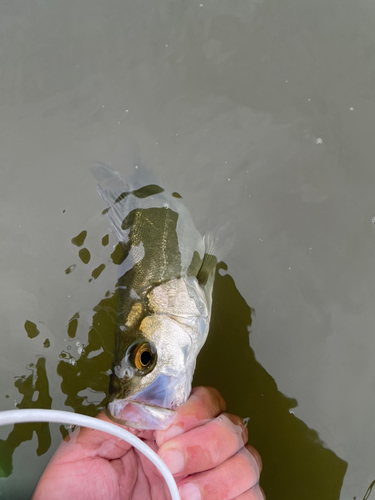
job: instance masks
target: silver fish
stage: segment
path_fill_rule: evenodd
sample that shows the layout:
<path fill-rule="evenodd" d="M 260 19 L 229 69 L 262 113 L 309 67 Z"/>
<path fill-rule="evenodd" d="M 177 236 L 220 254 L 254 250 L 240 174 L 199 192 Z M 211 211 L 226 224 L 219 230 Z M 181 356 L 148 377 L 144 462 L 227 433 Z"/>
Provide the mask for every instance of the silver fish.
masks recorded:
<path fill-rule="evenodd" d="M 175 408 L 185 402 L 189 395 L 197 356 L 207 337 L 211 315 L 212 293 L 217 258 L 215 254 L 222 230 L 216 230 L 202 237 L 195 227 L 187 209 L 180 201 L 155 184 L 149 184 L 136 189 L 123 181 L 118 173 L 103 165 L 94 168 L 94 174 L 98 181 L 98 191 L 107 206 L 107 214 L 112 223 L 112 228 L 121 249 L 118 285 L 119 305 L 115 338 L 115 345 L 112 372 L 109 391 L 110 397 L 107 412 L 112 419 L 126 425 L 143 429 L 163 429 L 169 425 L 174 415 Z"/>

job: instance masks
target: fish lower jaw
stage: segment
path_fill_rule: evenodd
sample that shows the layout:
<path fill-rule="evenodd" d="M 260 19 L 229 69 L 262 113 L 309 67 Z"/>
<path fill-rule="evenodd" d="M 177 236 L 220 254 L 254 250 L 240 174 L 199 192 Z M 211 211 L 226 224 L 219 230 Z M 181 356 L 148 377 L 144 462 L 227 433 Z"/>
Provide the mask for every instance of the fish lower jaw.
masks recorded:
<path fill-rule="evenodd" d="M 115 400 L 108 404 L 108 409 L 107 413 L 110 419 L 120 424 L 139 429 L 150 430 L 162 430 L 168 428 L 175 416 L 175 411 L 169 409 L 132 400 Z"/>

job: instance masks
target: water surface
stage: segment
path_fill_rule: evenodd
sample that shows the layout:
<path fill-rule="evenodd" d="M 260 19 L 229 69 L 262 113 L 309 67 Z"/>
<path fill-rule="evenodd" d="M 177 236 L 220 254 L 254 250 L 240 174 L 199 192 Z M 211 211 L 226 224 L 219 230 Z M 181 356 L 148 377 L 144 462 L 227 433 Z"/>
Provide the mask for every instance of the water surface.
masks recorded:
<path fill-rule="evenodd" d="M 2 320 L 0 362 L 0 410 L 17 406 L 65 409 L 94 414 L 105 401 L 111 349 L 110 331 L 115 307 L 116 266 L 112 262 L 113 243 L 108 237 L 108 224 L 88 166 L 99 160 L 125 173 L 130 171 L 138 160 L 151 169 L 159 184 L 180 193 L 200 231 L 228 221 L 236 234 L 233 248 L 217 278 L 211 335 L 198 360 L 195 383 L 216 385 L 227 399 L 229 410 L 249 418 L 250 439 L 263 455 L 264 467 L 261 483 L 269 500 L 371 499 L 375 473 L 373 380 L 375 268 L 374 192 L 375 64 L 375 6 L 364 0 L 354 3 L 347 0 L 180 1 L 176 0 L 108 1 L 19 0 L 0 4 L 0 227 L 0 312 Z M 37 478 L 67 429 L 31 424 L 27 428 L 0 428 L 1 469 L 0 499 L 29 499 Z"/>

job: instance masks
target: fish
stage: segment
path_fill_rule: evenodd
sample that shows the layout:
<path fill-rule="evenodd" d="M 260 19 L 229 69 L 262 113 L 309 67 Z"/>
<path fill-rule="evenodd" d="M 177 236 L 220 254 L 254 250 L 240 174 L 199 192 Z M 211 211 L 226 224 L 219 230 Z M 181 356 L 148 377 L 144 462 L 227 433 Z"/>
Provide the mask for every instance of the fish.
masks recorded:
<path fill-rule="evenodd" d="M 141 178 L 136 178 L 130 186 L 118 173 L 105 165 L 98 165 L 92 169 L 98 182 L 97 190 L 107 207 L 104 211 L 110 220 L 119 251 L 118 268 L 118 308 L 114 339 L 114 349 L 112 370 L 109 387 L 109 401 L 107 405 L 107 414 L 114 422 L 140 429 L 166 429 L 174 418 L 176 408 L 185 402 L 190 394 L 197 356 L 205 342 L 208 334 L 212 307 L 212 293 L 220 246 L 224 249 L 223 239 L 224 227 L 218 227 L 202 236 L 195 226 L 189 211 L 181 201 L 177 193 L 170 194 L 157 184 L 145 184 Z"/>

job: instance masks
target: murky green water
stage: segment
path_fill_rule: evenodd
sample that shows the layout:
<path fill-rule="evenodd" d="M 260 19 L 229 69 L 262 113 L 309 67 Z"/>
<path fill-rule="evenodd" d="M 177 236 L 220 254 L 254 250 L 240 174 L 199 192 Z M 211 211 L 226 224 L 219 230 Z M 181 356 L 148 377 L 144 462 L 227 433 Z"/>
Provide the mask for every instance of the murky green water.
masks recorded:
<path fill-rule="evenodd" d="M 116 308 L 116 267 L 112 261 L 113 243 L 108 237 L 108 224 L 88 166 L 99 160 L 125 173 L 139 160 L 151 170 L 160 184 L 180 193 L 200 231 L 228 221 L 236 234 L 233 248 L 217 276 L 211 333 L 199 359 L 194 383 L 216 386 L 224 395 L 230 411 L 249 418 L 250 441 L 261 453 L 264 464 L 261 482 L 269 500 L 375 499 L 374 411 L 375 237 L 374 223 L 375 153 L 375 8 L 371 2 L 284 0 L 279 1 L 217 0 L 145 0 L 134 2 L 52 0 L 18 0 L 0 4 L 0 320 L 0 408 L 37 407 L 73 410 L 91 415 L 105 403 L 112 346 L 111 334 Z M 0 499 L 28 499 L 44 466 L 67 430 L 56 425 L 31 424 L 0 429 Z"/>

